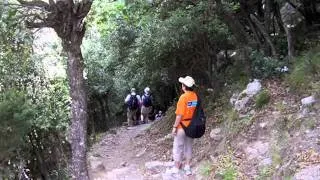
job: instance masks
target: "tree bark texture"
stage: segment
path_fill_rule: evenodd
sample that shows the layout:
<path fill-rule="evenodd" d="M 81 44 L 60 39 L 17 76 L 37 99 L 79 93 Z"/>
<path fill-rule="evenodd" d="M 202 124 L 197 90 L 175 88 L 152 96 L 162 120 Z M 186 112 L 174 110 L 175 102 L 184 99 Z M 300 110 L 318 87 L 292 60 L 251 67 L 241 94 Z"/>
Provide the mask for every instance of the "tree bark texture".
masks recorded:
<path fill-rule="evenodd" d="M 272 20 L 271 16 L 273 1 L 271 0 L 265 0 L 265 5 L 264 20 L 265 21 L 264 24 L 266 30 L 270 35 L 271 29 L 271 24 Z"/>
<path fill-rule="evenodd" d="M 285 28 L 287 37 L 288 52 L 288 56 L 290 60 L 292 60 L 295 54 L 294 55 L 295 50 L 294 45 L 295 44 L 294 41 L 294 36 L 292 32 L 292 28 Z"/>
<path fill-rule="evenodd" d="M 265 30 L 268 36 L 269 34 L 270 36 L 271 30 L 271 24 L 272 20 L 271 13 L 272 4 L 273 4 L 272 0 L 265 0 L 265 5 L 264 20 L 264 24 Z M 266 46 L 265 49 L 266 53 L 269 55 L 271 54 L 271 50 L 270 46 Z"/>
<path fill-rule="evenodd" d="M 67 71 L 69 81 L 71 101 L 72 120 L 70 136 L 71 136 L 72 162 L 72 178 L 75 179 L 84 180 L 88 179 L 87 164 L 86 160 L 87 140 L 86 136 L 87 134 L 87 101 L 85 89 L 84 85 L 83 70 L 83 58 L 81 53 L 80 44 L 76 44 L 69 48 L 64 48 L 68 55 Z"/>

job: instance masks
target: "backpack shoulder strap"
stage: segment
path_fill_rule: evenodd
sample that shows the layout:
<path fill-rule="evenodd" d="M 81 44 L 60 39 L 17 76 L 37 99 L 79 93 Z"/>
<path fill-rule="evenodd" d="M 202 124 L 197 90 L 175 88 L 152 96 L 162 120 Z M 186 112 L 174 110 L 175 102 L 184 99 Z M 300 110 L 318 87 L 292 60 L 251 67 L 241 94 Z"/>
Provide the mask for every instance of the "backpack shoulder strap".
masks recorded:
<path fill-rule="evenodd" d="M 199 98 L 198 94 L 196 94 L 197 98 L 197 103 L 196 108 L 197 110 L 200 106 L 201 102 L 200 96 Z"/>

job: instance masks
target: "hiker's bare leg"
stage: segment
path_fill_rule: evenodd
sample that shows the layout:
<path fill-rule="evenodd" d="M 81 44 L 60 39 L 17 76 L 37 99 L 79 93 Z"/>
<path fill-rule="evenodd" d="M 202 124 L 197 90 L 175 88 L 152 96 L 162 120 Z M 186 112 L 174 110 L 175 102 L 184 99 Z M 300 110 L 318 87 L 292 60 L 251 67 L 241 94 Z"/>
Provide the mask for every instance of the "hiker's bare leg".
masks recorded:
<path fill-rule="evenodd" d="M 149 117 L 150 114 L 152 109 L 152 106 L 151 106 L 147 108 L 146 113 L 146 118 L 145 116 L 146 120 L 146 123 L 149 123 L 150 122 Z"/>
<path fill-rule="evenodd" d="M 145 114 L 145 122 L 148 123 L 149 123 L 149 119 L 148 114 Z"/>
<path fill-rule="evenodd" d="M 182 156 L 184 149 L 184 133 L 183 129 L 177 129 L 177 133 L 174 137 L 173 150 L 173 157 L 175 165 L 179 170 L 181 166 Z"/>
<path fill-rule="evenodd" d="M 132 113 L 133 115 L 132 111 L 128 110 L 127 112 L 127 116 L 128 126 L 132 126 L 133 123 L 132 120 L 133 122 L 132 117 Z"/>
<path fill-rule="evenodd" d="M 133 123 L 131 124 L 136 125 L 137 119 L 137 110 L 135 110 L 132 112 L 133 114 L 132 113 Z"/>
<path fill-rule="evenodd" d="M 177 162 L 179 161 L 175 162 L 174 161 L 174 166 L 179 169 L 181 168 L 181 162 Z"/>
<path fill-rule="evenodd" d="M 188 138 L 185 134 L 184 143 L 185 141 L 184 146 L 184 155 L 186 160 L 185 165 L 185 166 L 189 166 L 190 168 L 190 165 L 192 157 L 192 149 L 193 139 L 189 137 Z"/>

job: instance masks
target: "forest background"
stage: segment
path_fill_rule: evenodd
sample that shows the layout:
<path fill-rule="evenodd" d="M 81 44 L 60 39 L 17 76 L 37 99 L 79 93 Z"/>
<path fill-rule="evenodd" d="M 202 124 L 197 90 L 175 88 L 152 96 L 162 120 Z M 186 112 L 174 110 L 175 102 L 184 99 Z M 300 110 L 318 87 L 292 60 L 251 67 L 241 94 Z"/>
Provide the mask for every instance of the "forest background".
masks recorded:
<path fill-rule="evenodd" d="M 88 121 L 84 137 L 88 139 L 88 145 L 95 141 L 96 135 L 124 122 L 126 113 L 123 99 L 132 86 L 142 92 L 144 87 L 149 86 L 155 98 L 155 109 L 164 111 L 174 104 L 180 92 L 177 78 L 186 75 L 194 76 L 199 87 L 198 91 L 204 95 L 208 88 L 212 89 L 215 97 L 219 97 L 226 86 L 235 89 L 243 87 L 251 79 L 261 79 L 286 78 L 286 74 L 281 71 L 286 65 L 292 73 L 287 79 L 290 85 L 298 91 L 303 87 L 307 89 L 306 82 L 319 76 L 319 50 L 320 0 L 187 0 L 183 1 L 169 0 L 134 0 L 120 1 L 94 0 L 86 19 L 85 34 L 80 42 L 84 64 L 84 86 L 87 105 Z M 26 175 L 35 179 L 64 179 L 70 176 L 68 169 L 72 157 L 70 136 L 71 116 L 71 104 L 70 87 L 66 74 L 68 54 L 65 50 L 66 44 L 52 30 L 32 28 L 36 23 L 34 11 L 29 8 L 32 4 L 25 4 L 33 1 L 22 1 L 6 0 L 0 3 L 0 119 L 1 124 L 0 133 L 0 177 L 12 179 Z M 56 4 L 60 1 L 49 1 Z M 41 13 L 36 12 L 40 17 Z"/>

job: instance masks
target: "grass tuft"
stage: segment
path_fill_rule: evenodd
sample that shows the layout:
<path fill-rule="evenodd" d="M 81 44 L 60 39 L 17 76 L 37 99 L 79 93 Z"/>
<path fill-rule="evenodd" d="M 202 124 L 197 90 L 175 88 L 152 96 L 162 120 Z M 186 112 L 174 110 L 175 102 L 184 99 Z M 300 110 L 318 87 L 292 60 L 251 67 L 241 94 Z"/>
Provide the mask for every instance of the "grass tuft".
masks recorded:
<path fill-rule="evenodd" d="M 255 104 L 256 108 L 260 109 L 264 106 L 268 104 L 270 100 L 270 95 L 268 91 L 266 90 L 261 91 L 256 97 L 255 100 Z"/>

